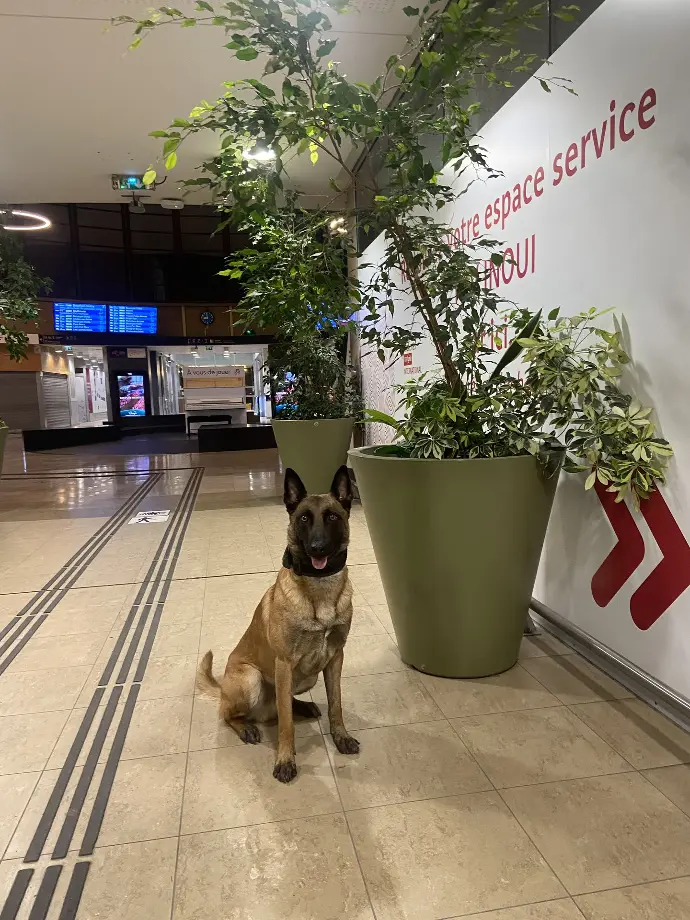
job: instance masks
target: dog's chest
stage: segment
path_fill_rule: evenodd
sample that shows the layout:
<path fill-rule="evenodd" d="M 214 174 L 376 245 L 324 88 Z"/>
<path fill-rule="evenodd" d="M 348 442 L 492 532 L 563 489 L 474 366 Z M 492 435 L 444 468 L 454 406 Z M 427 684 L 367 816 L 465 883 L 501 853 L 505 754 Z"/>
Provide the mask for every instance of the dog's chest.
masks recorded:
<path fill-rule="evenodd" d="M 336 625 L 338 618 L 338 613 L 335 604 L 324 600 L 314 602 L 314 618 L 319 626 L 323 628 L 327 634 L 331 631 L 334 625 Z"/>
<path fill-rule="evenodd" d="M 305 674 L 315 674 L 322 670 L 338 648 L 342 646 L 346 637 L 349 619 L 344 611 L 340 609 L 335 605 L 326 601 L 321 601 L 313 604 L 312 613 L 308 627 L 302 634 L 299 644 L 299 670 Z"/>

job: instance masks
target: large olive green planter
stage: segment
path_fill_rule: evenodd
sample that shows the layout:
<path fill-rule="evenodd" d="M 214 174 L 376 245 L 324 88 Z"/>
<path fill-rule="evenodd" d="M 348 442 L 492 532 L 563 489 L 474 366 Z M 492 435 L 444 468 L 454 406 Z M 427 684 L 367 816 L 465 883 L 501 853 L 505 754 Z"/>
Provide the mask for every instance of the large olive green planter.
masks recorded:
<path fill-rule="evenodd" d="M 428 460 L 375 456 L 375 447 L 353 449 L 348 453 L 355 474 L 402 659 L 421 671 L 445 677 L 466 678 L 487 676 L 507 670 L 516 663 L 557 482 L 562 456 L 553 453 L 548 471 L 543 471 L 533 456 L 468 460 Z"/>
<path fill-rule="evenodd" d="M 351 417 L 339 419 L 295 420 L 273 420 L 272 424 L 281 460 L 284 468 L 290 467 L 297 472 L 309 493 L 325 493 L 330 489 L 334 475 L 338 468 L 347 462 L 347 452 L 350 445 L 354 421 Z"/>
<path fill-rule="evenodd" d="M 7 437 L 9 429 L 4 425 L 0 421 L 0 474 L 2 473 L 4 450 Z"/>

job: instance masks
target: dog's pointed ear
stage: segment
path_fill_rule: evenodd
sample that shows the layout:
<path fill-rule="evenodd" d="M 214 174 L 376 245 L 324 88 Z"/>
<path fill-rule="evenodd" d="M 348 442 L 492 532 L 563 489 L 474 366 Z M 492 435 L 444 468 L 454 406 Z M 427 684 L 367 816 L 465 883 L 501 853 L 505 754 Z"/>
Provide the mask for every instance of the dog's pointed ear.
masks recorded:
<path fill-rule="evenodd" d="M 346 465 L 342 465 L 335 474 L 330 490 L 330 494 L 338 500 L 349 514 L 352 502 L 352 489 L 350 477 L 348 469 Z"/>
<path fill-rule="evenodd" d="M 307 496 L 307 492 L 298 474 L 292 468 L 287 468 L 285 472 L 284 485 L 284 503 L 289 514 L 293 513 L 301 501 Z"/>

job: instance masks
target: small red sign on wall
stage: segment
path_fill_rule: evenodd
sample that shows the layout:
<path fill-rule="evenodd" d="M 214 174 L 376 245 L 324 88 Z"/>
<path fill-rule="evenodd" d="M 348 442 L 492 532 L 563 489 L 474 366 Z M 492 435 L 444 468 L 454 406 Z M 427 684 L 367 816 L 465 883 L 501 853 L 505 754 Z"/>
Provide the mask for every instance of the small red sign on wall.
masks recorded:
<path fill-rule="evenodd" d="M 413 362 L 413 352 L 407 352 L 403 354 L 404 367 L 408 367 L 412 366 Z"/>

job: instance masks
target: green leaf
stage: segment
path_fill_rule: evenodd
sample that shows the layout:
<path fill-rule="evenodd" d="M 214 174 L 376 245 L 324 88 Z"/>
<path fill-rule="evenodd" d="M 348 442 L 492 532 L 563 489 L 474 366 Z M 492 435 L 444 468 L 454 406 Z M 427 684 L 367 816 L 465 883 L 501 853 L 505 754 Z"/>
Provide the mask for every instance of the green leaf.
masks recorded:
<path fill-rule="evenodd" d="M 546 92 L 551 93 L 551 88 L 548 82 L 544 79 L 539 78 L 539 82 L 540 84 L 542 89 Z"/>
<path fill-rule="evenodd" d="M 495 379 L 501 374 L 503 370 L 519 356 L 523 350 L 523 347 L 518 340 L 531 336 L 537 328 L 541 318 L 542 311 L 540 310 L 528 321 L 504 353 L 500 360 L 492 372 L 489 379 Z"/>
<path fill-rule="evenodd" d="M 316 164 L 319 158 L 318 147 L 316 143 L 310 142 L 309 146 L 310 154 L 310 159 L 312 164 Z"/>
<path fill-rule="evenodd" d="M 319 59 L 328 56 L 335 47 L 337 43 L 335 40 L 329 40 L 320 45 L 316 51 L 316 55 Z"/>
<path fill-rule="evenodd" d="M 596 471 L 592 471 L 587 478 L 585 482 L 585 490 L 589 490 L 592 489 L 596 481 L 597 476 L 596 475 Z"/>
<path fill-rule="evenodd" d="M 163 130 L 157 130 L 148 133 L 150 137 L 159 138 L 168 138 L 168 132 Z"/>
<path fill-rule="evenodd" d="M 155 182 L 157 174 L 155 169 L 150 168 L 144 173 L 142 181 L 144 186 L 147 187 L 152 186 Z"/>
<path fill-rule="evenodd" d="M 424 68 L 428 68 L 433 64 L 441 60 L 441 56 L 438 52 L 432 51 L 422 51 L 419 57 L 420 62 Z"/>
<path fill-rule="evenodd" d="M 247 61 L 251 61 L 258 57 L 258 51 L 254 47 L 250 46 L 246 46 L 237 50 L 235 55 L 238 60 Z"/>
<path fill-rule="evenodd" d="M 260 81 L 252 78 L 245 81 L 247 83 L 255 88 L 260 95 L 266 98 L 270 98 L 275 96 L 275 91 Z"/>
<path fill-rule="evenodd" d="M 170 170 L 174 169 L 177 163 L 177 153 L 173 151 L 167 157 L 165 161 L 166 170 Z"/>
<path fill-rule="evenodd" d="M 395 418 L 388 414 L 376 409 L 365 408 L 364 413 L 364 418 L 365 422 L 376 423 L 382 423 L 397 428 L 399 423 Z"/>
<path fill-rule="evenodd" d="M 419 16 L 419 9 L 411 6 L 407 6 L 403 8 L 404 14 L 409 17 L 415 16 Z"/>
<path fill-rule="evenodd" d="M 213 13 L 214 11 L 210 3 L 205 0 L 197 0 L 196 6 L 197 10 L 202 11 L 207 11 Z"/>
<path fill-rule="evenodd" d="M 177 149 L 180 143 L 181 139 L 178 137 L 172 137 L 167 139 L 163 146 L 163 155 L 165 158 L 169 154 Z"/>

